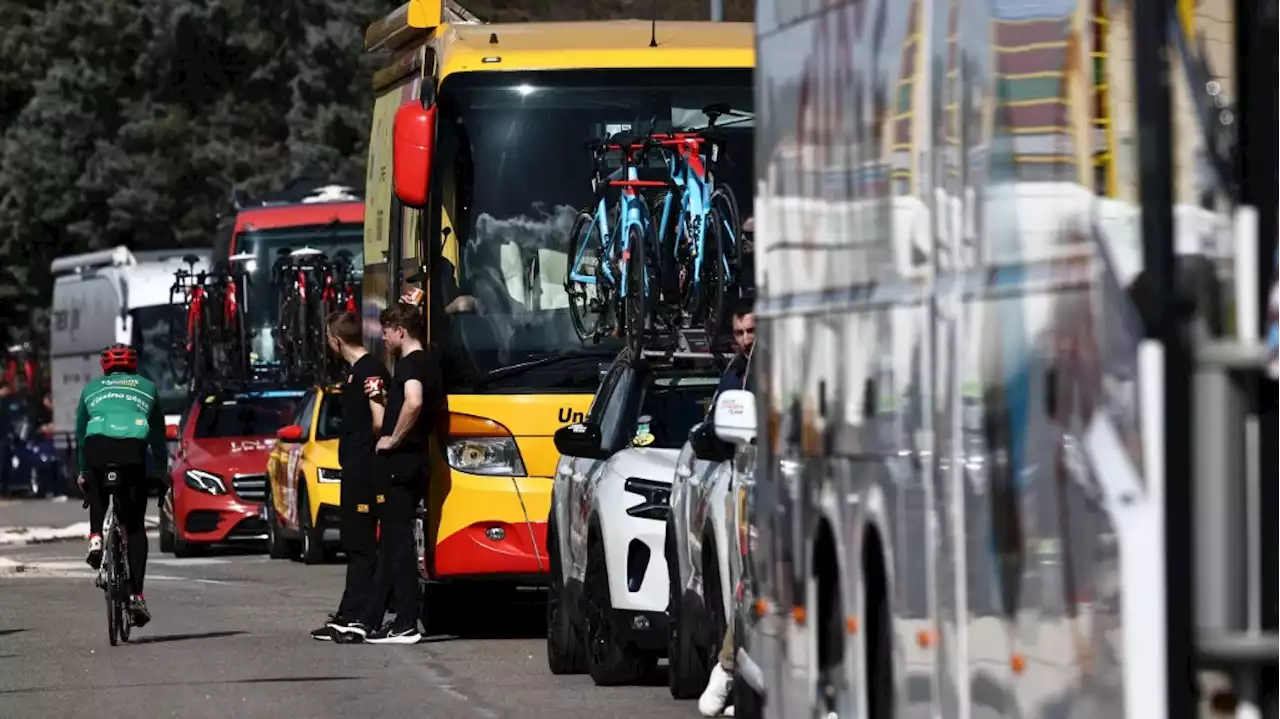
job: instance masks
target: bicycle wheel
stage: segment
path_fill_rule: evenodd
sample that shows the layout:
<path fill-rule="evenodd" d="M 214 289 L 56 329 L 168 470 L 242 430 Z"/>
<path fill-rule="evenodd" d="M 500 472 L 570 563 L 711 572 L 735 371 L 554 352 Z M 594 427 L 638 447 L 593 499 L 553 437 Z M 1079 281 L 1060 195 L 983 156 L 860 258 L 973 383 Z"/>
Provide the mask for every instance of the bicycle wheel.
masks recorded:
<path fill-rule="evenodd" d="M 623 310 L 626 332 L 626 341 L 633 354 L 638 354 L 643 348 L 648 310 L 647 293 L 646 241 L 638 225 L 630 225 L 627 229 L 626 265 L 625 269 L 626 295 Z"/>
<path fill-rule="evenodd" d="M 721 213 L 719 225 L 722 231 L 722 254 L 728 260 L 729 269 L 727 279 L 730 287 L 741 284 L 738 274 L 742 251 L 742 223 L 736 198 L 728 186 L 718 186 L 710 197 L 710 206 Z"/>
<path fill-rule="evenodd" d="M 106 601 L 109 639 L 111 646 L 118 645 L 119 629 L 118 594 L 116 590 L 118 579 L 116 572 L 117 565 L 115 560 L 116 548 L 112 539 L 114 535 L 114 518 L 109 510 L 106 522 L 106 534 L 107 540 L 104 544 L 103 566 L 105 575 L 103 590 Z"/>
<path fill-rule="evenodd" d="M 569 268 L 565 278 L 565 288 L 569 303 L 571 320 L 576 333 L 582 341 L 597 340 L 606 332 L 606 310 L 611 292 L 600 271 L 601 262 L 605 261 L 604 244 L 601 231 L 592 214 L 586 211 L 580 211 L 571 232 L 568 258 Z M 574 273 L 595 278 L 596 282 L 592 283 L 574 279 Z"/>
<path fill-rule="evenodd" d="M 121 532 L 119 525 L 115 526 L 112 541 L 116 548 L 113 553 L 115 557 L 115 593 L 116 599 L 115 606 L 117 613 L 116 623 L 118 636 L 121 642 L 129 642 L 131 626 L 128 607 L 128 578 L 127 553 L 121 540 Z"/>
<path fill-rule="evenodd" d="M 707 223 L 703 244 L 703 259 L 700 270 L 700 293 L 699 302 L 702 313 L 703 327 L 712 346 L 723 331 L 725 301 L 728 279 L 725 270 L 724 243 L 725 231 L 719 211 L 713 207 L 707 215 Z"/>

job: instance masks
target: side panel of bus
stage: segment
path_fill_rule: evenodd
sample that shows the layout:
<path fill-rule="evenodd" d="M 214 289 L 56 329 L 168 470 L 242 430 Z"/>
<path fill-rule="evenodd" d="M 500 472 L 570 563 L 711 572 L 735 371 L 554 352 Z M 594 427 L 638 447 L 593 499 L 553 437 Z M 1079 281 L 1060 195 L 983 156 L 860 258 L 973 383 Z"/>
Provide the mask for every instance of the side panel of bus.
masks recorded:
<path fill-rule="evenodd" d="M 840 716 L 1121 716 L 1141 693 L 1159 694 L 1160 656 L 1133 659 L 1161 641 L 1159 612 L 1142 618 L 1124 589 L 1151 585 L 1150 607 L 1161 603 L 1154 524 L 1133 521 L 1120 496 L 1146 515 L 1158 511 L 1158 493 L 1144 484 L 1138 345 L 1143 333 L 1129 296 L 1137 238 L 1105 192 L 1131 196 L 1137 172 L 1106 150 L 1133 142 L 1130 64 L 1095 64 L 1093 2 L 918 0 L 824 3 L 778 0 L 758 3 L 757 155 L 759 384 L 763 428 L 754 521 L 765 549 L 755 557 L 756 592 L 779 621 L 745 621 L 744 645 L 763 675 L 767 715 L 778 718 L 832 712 Z M 1115 119 L 1119 140 L 1094 131 Z M 1131 31 L 1113 17 L 1112 40 Z"/>

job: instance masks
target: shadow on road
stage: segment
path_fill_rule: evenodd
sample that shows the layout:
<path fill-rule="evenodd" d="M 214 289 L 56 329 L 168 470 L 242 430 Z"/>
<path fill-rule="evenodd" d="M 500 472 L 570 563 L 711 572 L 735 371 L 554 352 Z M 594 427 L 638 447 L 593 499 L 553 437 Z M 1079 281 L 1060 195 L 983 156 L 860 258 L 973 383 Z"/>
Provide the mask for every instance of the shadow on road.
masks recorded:
<path fill-rule="evenodd" d="M 24 688 L 5 690 L 0 690 L 0 696 L 8 695 L 68 692 L 92 692 L 109 689 L 147 688 L 236 684 L 295 683 L 305 683 L 351 681 L 357 681 L 365 678 L 354 676 L 314 676 L 306 677 L 253 678 L 240 680 L 220 680 L 177 682 L 164 682 L 121 684 L 102 686 L 65 685 L 61 686 Z"/>
<path fill-rule="evenodd" d="M 0 629 L 0 637 L 2 637 L 26 631 L 25 628 L 17 628 L 13 629 Z"/>
<path fill-rule="evenodd" d="M 215 632 L 150 636 L 139 637 L 130 641 L 133 644 L 153 644 L 193 640 L 217 638 L 246 634 L 242 631 L 220 631 Z"/>
<path fill-rule="evenodd" d="M 428 626 L 430 634 L 422 643 L 437 643 L 463 639 L 469 640 L 504 639 L 534 639 L 546 636 L 545 601 L 540 598 L 527 603 L 501 604 L 474 608 L 470 611 L 460 611 L 457 605 L 438 608 L 439 617 L 423 623 Z M 431 606 L 428 602 L 424 608 L 424 612 L 432 612 Z"/>

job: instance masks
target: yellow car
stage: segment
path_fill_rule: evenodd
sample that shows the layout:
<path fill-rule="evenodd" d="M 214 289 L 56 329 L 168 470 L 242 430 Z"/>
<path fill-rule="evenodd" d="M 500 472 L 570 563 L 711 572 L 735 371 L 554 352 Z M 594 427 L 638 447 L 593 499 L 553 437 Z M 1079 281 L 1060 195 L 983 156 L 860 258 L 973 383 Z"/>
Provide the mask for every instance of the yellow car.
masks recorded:
<path fill-rule="evenodd" d="M 317 564 L 331 558 L 339 546 L 341 471 L 338 456 L 338 437 L 341 424 L 341 390 L 336 387 L 318 387 L 308 391 L 300 403 L 291 424 L 281 428 L 267 462 L 267 495 L 265 503 L 269 555 L 274 559 L 295 558 L 309 564 Z"/>

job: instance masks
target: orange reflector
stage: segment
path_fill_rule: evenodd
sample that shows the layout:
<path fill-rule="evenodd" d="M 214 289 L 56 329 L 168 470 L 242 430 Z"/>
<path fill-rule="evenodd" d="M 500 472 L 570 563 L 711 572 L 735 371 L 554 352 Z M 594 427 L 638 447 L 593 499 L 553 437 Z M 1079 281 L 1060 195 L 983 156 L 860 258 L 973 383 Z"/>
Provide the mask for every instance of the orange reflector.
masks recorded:
<path fill-rule="evenodd" d="M 859 626 L 858 621 L 856 617 L 849 617 L 846 621 L 847 632 L 850 634 L 856 634 Z"/>
<path fill-rule="evenodd" d="M 793 619 L 797 624 L 804 624 L 806 620 L 806 609 L 802 606 L 795 606 L 792 611 Z"/>
<path fill-rule="evenodd" d="M 920 648 L 928 648 L 932 645 L 933 641 L 932 633 L 928 630 L 920 630 L 917 634 L 917 643 Z"/>
<path fill-rule="evenodd" d="M 757 617 L 765 617 L 769 612 L 769 605 L 767 600 L 763 598 L 757 598 L 752 606 Z"/>
<path fill-rule="evenodd" d="M 1012 654 L 1010 661 L 1011 670 L 1016 674 L 1021 674 L 1025 671 L 1026 665 L 1026 661 L 1024 656 L 1020 654 Z"/>
<path fill-rule="evenodd" d="M 450 413 L 448 419 L 448 435 L 453 438 L 476 437 L 508 437 L 512 434 L 507 428 L 495 421 L 471 415 L 459 413 Z"/>

